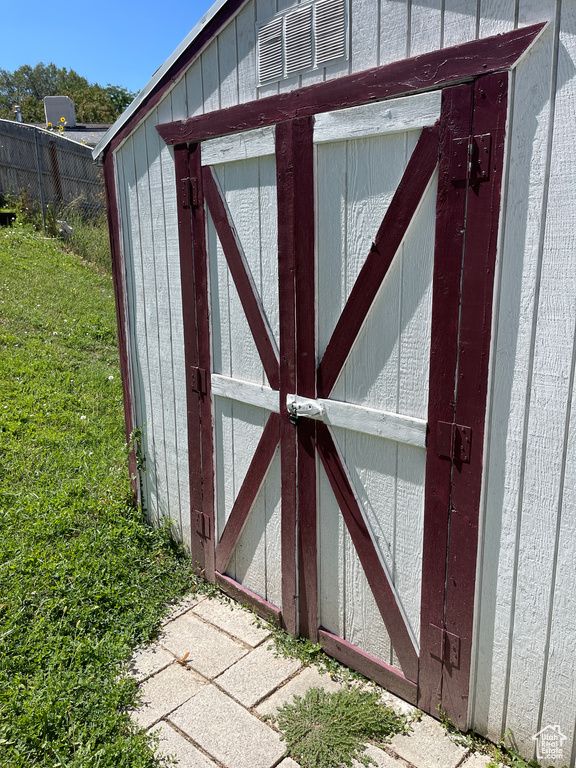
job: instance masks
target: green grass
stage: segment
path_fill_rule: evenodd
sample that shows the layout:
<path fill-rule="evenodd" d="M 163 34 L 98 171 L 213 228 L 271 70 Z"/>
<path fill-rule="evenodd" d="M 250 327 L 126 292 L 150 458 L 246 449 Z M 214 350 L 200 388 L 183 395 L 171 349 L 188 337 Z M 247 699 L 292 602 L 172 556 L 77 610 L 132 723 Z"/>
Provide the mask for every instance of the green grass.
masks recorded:
<path fill-rule="evenodd" d="M 17 224 L 12 229 L 0 229 L 0 619 L 0 765 L 4 768 L 58 767 L 131 768 L 156 765 L 146 736 L 132 727 L 126 711 L 136 701 L 135 683 L 118 672 L 134 647 L 152 638 L 167 603 L 194 586 L 187 558 L 169 539 L 167 531 L 148 527 L 130 503 L 112 281 L 31 228 Z"/>

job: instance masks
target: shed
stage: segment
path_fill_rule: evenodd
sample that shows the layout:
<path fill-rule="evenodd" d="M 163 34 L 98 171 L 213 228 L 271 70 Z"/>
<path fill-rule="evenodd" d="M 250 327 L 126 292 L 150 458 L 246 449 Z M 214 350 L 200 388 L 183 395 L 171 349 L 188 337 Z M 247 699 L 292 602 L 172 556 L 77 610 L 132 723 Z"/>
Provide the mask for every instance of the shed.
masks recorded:
<path fill-rule="evenodd" d="M 576 2 L 564 0 L 219 0 L 157 73 L 94 151 L 103 158 L 109 208 L 128 436 L 141 429 L 139 494 L 151 520 L 169 519 L 206 577 L 294 634 L 307 635 L 333 655 L 436 717 L 440 706 L 456 724 L 498 740 L 508 731 L 523 754 L 533 755 L 539 732 L 549 726 L 566 737 L 555 764 L 575 766 L 576 684 L 576 411 L 573 404 L 576 320 L 575 176 L 576 160 Z"/>

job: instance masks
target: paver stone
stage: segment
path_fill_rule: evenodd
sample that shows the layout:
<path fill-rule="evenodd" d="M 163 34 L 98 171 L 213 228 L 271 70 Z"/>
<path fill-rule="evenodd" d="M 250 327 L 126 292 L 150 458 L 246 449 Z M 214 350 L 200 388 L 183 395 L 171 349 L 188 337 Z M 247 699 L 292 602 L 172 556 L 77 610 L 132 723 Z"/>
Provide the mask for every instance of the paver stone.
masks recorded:
<path fill-rule="evenodd" d="M 132 656 L 128 665 L 128 673 L 139 681 L 141 681 L 165 668 L 174 662 L 174 657 L 168 652 L 156 644 L 152 644 L 143 648 L 138 649 Z"/>
<path fill-rule="evenodd" d="M 284 752 L 284 745 L 278 733 L 254 716 L 224 693 L 209 685 L 171 714 L 169 720 L 217 760 L 229 768 L 272 768 L 280 759 Z"/>
<path fill-rule="evenodd" d="M 253 651 L 230 667 L 216 679 L 217 684 L 246 707 L 252 707 L 299 669 L 301 662 L 292 658 L 277 657 L 264 644 Z"/>
<path fill-rule="evenodd" d="M 424 716 L 422 720 L 413 725 L 414 730 L 408 735 L 397 734 L 392 738 L 391 745 L 398 755 L 419 768 L 457 768 L 468 750 L 456 744 L 450 739 L 445 730 L 438 722 L 428 716 Z"/>
<path fill-rule="evenodd" d="M 132 719 L 144 728 L 148 728 L 165 715 L 199 692 L 208 683 L 193 671 L 185 668 L 175 662 L 147 679 L 141 686 L 141 706 L 130 714 Z"/>
<path fill-rule="evenodd" d="M 254 647 L 270 635 L 271 630 L 259 627 L 254 623 L 255 617 L 252 613 L 243 609 L 235 604 L 230 604 L 217 599 L 207 599 L 193 609 L 193 613 L 242 641 Z"/>
<path fill-rule="evenodd" d="M 178 768 L 217 768 L 216 764 L 208 758 L 167 723 L 162 721 L 152 731 L 159 736 L 159 744 L 156 754 L 161 759 L 164 757 L 168 758 L 175 757 L 176 763 L 166 761 L 168 765 Z"/>
<path fill-rule="evenodd" d="M 187 654 L 185 661 L 190 666 L 208 678 L 212 678 L 221 673 L 240 658 L 248 653 L 248 649 L 215 628 L 188 612 L 166 625 L 158 641 L 181 660 Z"/>

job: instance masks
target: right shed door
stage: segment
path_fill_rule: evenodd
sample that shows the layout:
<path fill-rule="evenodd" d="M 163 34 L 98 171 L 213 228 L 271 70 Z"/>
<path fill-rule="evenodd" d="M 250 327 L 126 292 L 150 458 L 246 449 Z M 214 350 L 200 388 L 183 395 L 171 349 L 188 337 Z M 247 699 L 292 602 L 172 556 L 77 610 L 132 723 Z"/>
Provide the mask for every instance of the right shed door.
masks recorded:
<path fill-rule="evenodd" d="M 505 123 L 507 75 L 495 76 L 443 90 L 316 116 L 314 125 L 315 377 L 309 371 L 312 342 L 304 330 L 312 310 L 307 284 L 313 269 L 296 263 L 296 339 L 297 395 L 316 400 L 325 413 L 314 421 L 302 415 L 297 421 L 300 626 L 331 653 L 432 713 L 439 703 L 461 727 L 465 727 L 471 655 L 476 555 L 493 288 Z"/>
<path fill-rule="evenodd" d="M 416 680 L 420 632 L 420 605 L 433 269 L 437 185 L 438 129 L 433 127 L 440 115 L 441 94 L 436 92 L 319 116 L 314 126 L 316 193 L 316 243 L 318 395 L 326 402 L 326 426 L 318 426 L 317 498 L 318 520 L 318 618 L 322 628 Z"/>

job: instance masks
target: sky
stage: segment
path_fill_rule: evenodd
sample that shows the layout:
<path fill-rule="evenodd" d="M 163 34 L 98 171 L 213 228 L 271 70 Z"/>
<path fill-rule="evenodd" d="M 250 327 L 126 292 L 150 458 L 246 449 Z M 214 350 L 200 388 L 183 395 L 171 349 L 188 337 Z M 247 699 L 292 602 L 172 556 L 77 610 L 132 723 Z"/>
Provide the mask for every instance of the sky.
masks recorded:
<path fill-rule="evenodd" d="M 21 5 L 13 0 L 0 0 L 0 69 L 12 71 L 25 64 L 53 63 L 60 68 L 73 69 L 91 83 L 118 85 L 137 93 L 148 83 L 155 71 L 180 44 L 203 15 L 213 5 L 213 0 L 172 0 L 168 3 L 149 0 L 100 0 L 90 3 L 49 2 L 36 0 L 27 0 Z"/>

